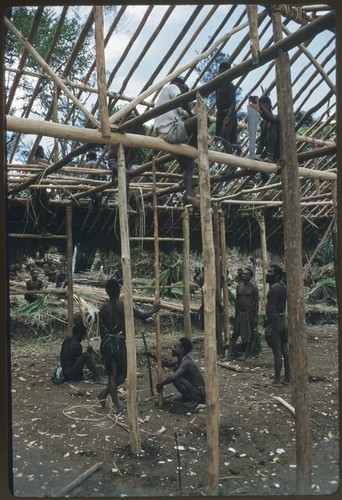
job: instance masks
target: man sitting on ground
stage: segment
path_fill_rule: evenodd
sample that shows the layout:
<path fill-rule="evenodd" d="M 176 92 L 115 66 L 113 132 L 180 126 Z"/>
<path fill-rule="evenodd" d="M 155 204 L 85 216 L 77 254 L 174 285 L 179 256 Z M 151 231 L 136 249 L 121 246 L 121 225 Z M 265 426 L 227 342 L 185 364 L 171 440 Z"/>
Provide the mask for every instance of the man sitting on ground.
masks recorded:
<path fill-rule="evenodd" d="M 26 283 L 26 289 L 27 291 L 40 290 L 43 288 L 43 284 L 42 280 L 38 278 L 38 271 L 34 269 L 31 272 L 31 279 L 29 279 Z M 27 302 L 31 303 L 37 300 L 38 299 L 38 295 L 33 294 L 29 293 L 31 294 L 25 294 L 24 297 Z"/>
<path fill-rule="evenodd" d="M 85 365 L 92 373 L 95 381 L 101 384 L 107 384 L 106 378 L 102 377 L 100 372 L 93 359 L 93 348 L 89 345 L 84 353 L 81 342 L 86 337 L 87 329 L 84 324 L 80 323 L 73 326 L 73 335 L 66 338 L 63 342 L 60 354 L 60 361 L 65 380 L 72 380 L 79 381 L 84 379 L 83 374 L 83 369 Z"/>

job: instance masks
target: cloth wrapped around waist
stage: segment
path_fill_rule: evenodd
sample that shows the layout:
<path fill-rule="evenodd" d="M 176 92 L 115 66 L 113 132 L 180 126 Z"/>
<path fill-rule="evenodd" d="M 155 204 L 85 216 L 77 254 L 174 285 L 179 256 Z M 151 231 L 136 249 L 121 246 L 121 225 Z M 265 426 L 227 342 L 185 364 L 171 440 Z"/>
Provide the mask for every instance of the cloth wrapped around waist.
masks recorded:
<path fill-rule="evenodd" d="M 107 375 L 111 370 L 112 362 L 117 356 L 121 355 L 121 351 L 124 351 L 123 354 L 126 355 L 126 349 L 125 338 L 121 332 L 118 334 L 106 334 L 103 338 L 100 345 L 100 351 L 104 365 Z"/>

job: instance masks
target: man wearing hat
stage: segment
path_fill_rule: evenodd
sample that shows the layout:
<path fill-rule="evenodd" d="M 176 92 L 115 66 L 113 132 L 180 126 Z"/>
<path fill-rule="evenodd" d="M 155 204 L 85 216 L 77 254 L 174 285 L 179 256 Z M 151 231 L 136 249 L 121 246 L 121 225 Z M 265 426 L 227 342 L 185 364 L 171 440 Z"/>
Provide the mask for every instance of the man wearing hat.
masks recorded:
<path fill-rule="evenodd" d="M 198 123 L 197 118 L 191 110 L 189 105 L 185 104 L 184 106 L 172 109 L 154 119 L 154 134 L 172 144 L 187 143 L 192 146 L 197 147 L 197 129 Z M 177 157 L 183 176 L 183 180 L 187 197 L 187 201 L 191 203 L 194 207 L 199 208 L 199 199 L 193 188 L 192 175 L 194 164 L 194 159 L 182 156 Z M 170 83 L 164 87 L 156 101 L 155 107 L 163 105 L 181 94 L 186 93 L 189 89 L 182 78 L 176 76 Z M 183 121 L 183 110 L 190 116 Z"/>

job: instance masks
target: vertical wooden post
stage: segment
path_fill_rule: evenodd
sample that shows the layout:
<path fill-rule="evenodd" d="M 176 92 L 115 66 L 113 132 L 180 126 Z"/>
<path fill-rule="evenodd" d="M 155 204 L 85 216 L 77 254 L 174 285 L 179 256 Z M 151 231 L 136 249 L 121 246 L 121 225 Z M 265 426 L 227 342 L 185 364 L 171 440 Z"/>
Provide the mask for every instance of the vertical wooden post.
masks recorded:
<path fill-rule="evenodd" d="M 224 337 L 225 349 L 228 344 L 230 333 L 230 323 L 229 300 L 228 284 L 227 267 L 227 258 L 226 235 L 225 220 L 224 215 L 221 210 L 219 214 L 220 236 L 221 260 L 221 274 L 223 277 L 223 311 L 224 333 Z"/>
<path fill-rule="evenodd" d="M 261 249 L 262 271 L 262 293 L 261 310 L 265 311 L 267 291 L 266 276 L 268 265 L 267 243 L 266 236 L 266 230 L 264 213 L 257 212 L 257 220 L 259 225 L 260 233 Z"/>
<path fill-rule="evenodd" d="M 130 256 L 129 233 L 127 207 L 126 174 L 124 148 L 119 143 L 118 154 L 118 178 L 119 210 L 121 250 L 121 258 L 123 277 L 124 305 L 125 328 L 126 334 L 127 360 L 127 385 L 128 389 L 127 400 L 127 408 L 130 437 L 131 451 L 136 454 L 140 453 L 141 447 L 137 411 L 137 394 L 136 375 L 137 371 L 136 360 L 135 332 L 133 306 L 131 269 Z"/>
<path fill-rule="evenodd" d="M 53 100 L 53 121 L 58 124 L 58 88 L 56 82 L 54 83 Z M 54 142 L 53 162 L 56 163 L 58 162 L 58 144 L 59 142 L 57 138 L 56 139 L 55 137 Z"/>
<path fill-rule="evenodd" d="M 213 226 L 213 239 L 215 258 L 214 267 L 215 265 L 216 297 L 216 334 L 217 350 L 217 354 L 224 355 L 224 349 L 222 335 L 222 318 L 221 313 L 219 309 L 221 309 L 221 270 L 220 247 L 219 222 L 218 207 L 217 203 L 214 203 L 212 208 Z"/>
<path fill-rule="evenodd" d="M 154 230 L 154 238 L 155 266 L 155 303 L 159 302 L 160 298 L 159 277 L 159 237 L 158 214 L 157 206 L 156 183 L 156 163 L 154 158 L 152 162 L 153 186 L 152 190 L 153 192 L 153 208 Z M 162 369 L 161 342 L 160 318 L 160 314 L 158 311 L 156 314 L 156 346 L 157 368 L 157 383 L 161 383 L 163 378 Z M 157 394 L 158 398 L 158 406 L 163 406 L 163 395 L 161 392 Z"/>
<path fill-rule="evenodd" d="M 334 215 L 332 225 L 332 238 L 334 258 L 334 270 L 336 285 L 337 297 L 337 301 L 339 304 L 339 282 L 338 275 L 339 277 L 338 269 L 339 271 L 338 264 L 338 237 L 337 239 L 338 231 L 338 212 L 337 191 L 337 187 L 336 182 L 331 185 L 332 192 L 332 196 L 334 211 Z"/>
<path fill-rule="evenodd" d="M 103 20 L 103 9 L 101 5 L 96 5 L 94 8 L 95 30 L 96 54 L 96 63 L 98 83 L 98 100 L 100 116 L 101 130 L 103 137 L 109 137 L 111 132 L 110 130 L 109 117 L 107 102 L 107 90 L 105 70 L 105 56 L 104 43 Z"/>
<path fill-rule="evenodd" d="M 211 208 L 208 151 L 207 113 L 206 106 L 201 96 L 197 92 L 198 120 L 198 154 L 200 197 L 201 229 L 204 266 L 204 284 L 203 288 L 204 302 L 205 332 L 205 371 L 206 389 L 207 423 L 208 465 L 208 474 L 207 478 L 208 494 L 212 496 L 218 495 L 219 467 L 219 416 L 220 412 L 219 399 L 219 392 L 217 372 L 216 329 L 215 325 L 216 307 L 216 288 L 215 265 L 215 256 L 213 238 L 212 215 Z"/>
<path fill-rule="evenodd" d="M 259 47 L 258 24 L 258 20 L 257 5 L 246 5 L 249 25 L 250 45 L 253 63 L 256 64 L 259 62 L 259 53 L 260 49 Z"/>
<path fill-rule="evenodd" d="M 292 399 L 294 404 L 296 415 L 296 456 L 297 460 L 296 477 L 297 494 L 311 494 L 312 448 L 309 403 L 308 376 L 307 341 L 305 326 L 304 293 L 302 274 L 302 235 L 300 197 L 300 190 L 293 107 L 291 83 L 291 69 L 288 55 L 280 49 L 276 61 L 276 75 L 278 108 L 280 124 L 281 165 L 285 240 L 285 255 L 288 297 L 287 303 L 288 313 L 288 326 L 290 351 Z M 273 25 L 275 42 L 279 41 L 282 37 L 281 15 L 277 7 L 273 12 Z"/>
<path fill-rule="evenodd" d="M 183 302 L 184 334 L 187 338 L 191 339 L 191 326 L 190 303 L 190 241 L 189 218 L 189 209 L 185 207 L 183 214 L 183 281 Z"/>
<path fill-rule="evenodd" d="M 68 289 L 68 335 L 71 336 L 73 327 L 73 271 L 72 266 L 73 252 L 72 229 L 72 205 L 66 205 L 66 225 L 67 247 L 66 253 L 67 265 Z"/>

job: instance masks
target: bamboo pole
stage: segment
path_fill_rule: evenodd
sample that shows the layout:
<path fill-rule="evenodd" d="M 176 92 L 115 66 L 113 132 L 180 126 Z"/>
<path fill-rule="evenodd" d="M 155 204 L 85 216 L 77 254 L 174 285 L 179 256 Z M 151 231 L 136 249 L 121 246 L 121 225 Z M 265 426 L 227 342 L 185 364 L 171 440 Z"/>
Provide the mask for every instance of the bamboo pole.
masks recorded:
<path fill-rule="evenodd" d="M 137 371 L 136 360 L 135 332 L 133 306 L 132 291 L 131 263 L 130 256 L 129 233 L 127 207 L 126 173 L 124 147 L 120 144 L 118 150 L 118 170 L 119 204 L 120 237 L 121 245 L 121 260 L 123 276 L 124 308 L 127 355 L 127 385 L 128 389 L 127 398 L 127 408 L 130 436 L 131 451 L 135 454 L 139 454 L 141 450 L 141 446 L 138 421 L 137 408 L 137 394 L 136 375 Z"/>
<path fill-rule="evenodd" d="M 206 382 L 208 464 L 208 474 L 207 478 L 208 494 L 213 496 L 218 495 L 219 467 L 219 416 L 220 412 L 217 370 L 216 331 L 215 325 L 216 307 L 216 300 L 215 257 L 211 206 L 210 197 L 210 188 L 207 135 L 207 116 L 205 103 L 198 92 L 197 96 L 198 118 L 198 145 L 200 189 L 200 206 L 204 271 L 204 284 L 203 288 L 204 304 L 205 340 L 205 360 Z"/>
<path fill-rule="evenodd" d="M 304 295 L 302 273 L 302 234 L 300 212 L 300 190 L 296 149 L 295 122 L 293 108 L 289 58 L 287 54 L 280 50 L 276 62 L 276 76 L 279 118 L 280 122 L 281 155 L 286 166 L 282 169 L 284 227 L 285 239 L 285 256 L 287 279 L 288 298 L 287 302 L 288 312 L 288 324 L 291 370 L 291 391 L 296 413 L 296 456 L 297 460 L 296 477 L 297 494 L 310 494 L 311 490 L 312 458 L 312 451 L 309 403 L 308 377 L 307 340 L 305 329 Z M 281 19 L 279 9 L 274 9 L 273 14 L 273 26 L 275 42 L 276 44 L 282 36 Z"/>
<path fill-rule="evenodd" d="M 103 7 L 100 5 L 96 5 L 94 13 L 95 25 L 96 58 L 96 62 L 98 83 L 98 101 L 100 116 L 101 132 L 104 137 L 109 137 L 110 135 L 109 115 L 106 97 L 107 92 L 106 79 L 106 73 L 104 45 L 103 20 Z"/>
<path fill-rule="evenodd" d="M 68 205 L 66 208 L 66 226 L 67 246 L 66 257 L 68 284 L 68 335 L 71 336 L 73 327 L 73 271 L 72 266 L 73 252 L 72 229 L 72 206 Z"/>
<path fill-rule="evenodd" d="M 227 264 L 227 256 L 226 235 L 227 233 L 225 225 L 225 219 L 224 214 L 221 210 L 219 213 L 220 240 L 221 258 L 221 273 L 223 280 L 223 316 L 224 338 L 224 344 L 225 348 L 228 344 L 230 335 L 230 322 L 229 299 L 228 287 Z"/>
<path fill-rule="evenodd" d="M 183 239 L 184 237 L 183 246 L 183 286 L 184 284 L 183 293 L 184 329 L 184 333 L 187 338 L 191 339 L 191 327 L 190 304 L 190 234 L 189 213 L 189 209 L 185 208 L 182 216 L 183 220 Z"/>
<path fill-rule="evenodd" d="M 157 201 L 155 181 L 155 172 L 156 166 L 154 160 L 152 163 L 153 182 L 153 186 L 152 190 L 153 194 L 153 210 L 154 232 L 155 271 L 155 303 L 159 303 L 160 299 L 159 268 L 159 231 L 158 220 Z M 156 314 L 156 346 L 157 368 L 157 383 L 161 383 L 163 374 L 162 373 L 162 365 L 161 344 L 160 313 L 159 310 Z M 158 406 L 163 406 L 163 392 L 158 392 L 157 396 Z"/>

